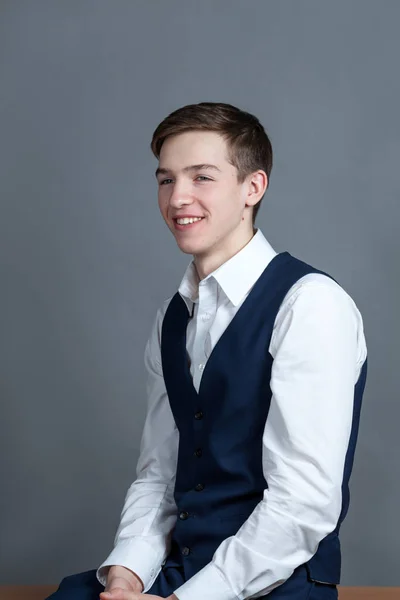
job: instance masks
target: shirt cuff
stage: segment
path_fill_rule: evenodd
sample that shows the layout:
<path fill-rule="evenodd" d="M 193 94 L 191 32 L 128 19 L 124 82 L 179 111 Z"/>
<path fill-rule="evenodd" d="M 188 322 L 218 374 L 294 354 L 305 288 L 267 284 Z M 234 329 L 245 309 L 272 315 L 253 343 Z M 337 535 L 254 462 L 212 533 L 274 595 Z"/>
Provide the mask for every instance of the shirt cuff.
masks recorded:
<path fill-rule="evenodd" d="M 141 538 L 134 538 L 122 541 L 117 544 L 109 556 L 100 566 L 97 570 L 96 575 L 99 582 L 106 587 L 108 568 L 111 566 L 116 565 L 124 567 L 134 572 L 142 580 L 144 587 L 142 593 L 145 593 L 152 586 L 160 571 L 164 555 L 160 556 L 158 552 L 153 549 L 150 543 Z"/>
<path fill-rule="evenodd" d="M 236 595 L 218 568 L 211 562 L 199 571 L 180 587 L 173 592 L 179 600 L 204 600 L 205 597 L 208 600 L 242 600 L 242 598 Z"/>

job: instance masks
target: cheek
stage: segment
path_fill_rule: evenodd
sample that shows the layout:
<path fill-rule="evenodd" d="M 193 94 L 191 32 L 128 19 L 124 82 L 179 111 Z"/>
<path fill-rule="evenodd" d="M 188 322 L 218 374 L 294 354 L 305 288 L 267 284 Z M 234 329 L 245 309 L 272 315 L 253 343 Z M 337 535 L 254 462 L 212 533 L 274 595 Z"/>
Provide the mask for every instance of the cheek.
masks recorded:
<path fill-rule="evenodd" d="M 201 203 L 206 207 L 208 207 L 214 210 L 218 211 L 221 206 L 226 202 L 225 198 L 226 194 L 226 189 L 215 186 L 211 187 L 211 186 L 206 189 L 197 190 L 196 197 L 200 203 Z"/>
<path fill-rule="evenodd" d="M 216 197 L 215 205 L 219 213 L 223 214 L 225 218 L 231 220 L 235 220 L 237 213 L 241 211 L 243 207 L 242 205 L 242 201 L 235 188 L 227 189 L 221 190 L 220 195 Z"/>
<path fill-rule="evenodd" d="M 158 196 L 158 203 L 159 209 L 163 215 L 166 213 L 167 207 L 167 203 L 164 194 L 159 193 Z"/>

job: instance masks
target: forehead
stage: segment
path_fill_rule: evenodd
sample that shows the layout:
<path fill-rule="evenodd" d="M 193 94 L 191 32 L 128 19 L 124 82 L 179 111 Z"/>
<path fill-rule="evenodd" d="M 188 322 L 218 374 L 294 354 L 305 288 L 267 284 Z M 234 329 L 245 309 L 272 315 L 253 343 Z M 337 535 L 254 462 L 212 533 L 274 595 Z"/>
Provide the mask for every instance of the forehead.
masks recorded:
<path fill-rule="evenodd" d="M 225 139 L 219 134 L 215 132 L 203 131 L 192 131 L 168 137 L 165 141 L 161 149 L 159 161 L 159 167 L 173 170 L 177 170 L 189 164 L 199 164 L 210 163 L 215 164 L 221 169 L 231 166 L 228 160 L 228 151 Z"/>

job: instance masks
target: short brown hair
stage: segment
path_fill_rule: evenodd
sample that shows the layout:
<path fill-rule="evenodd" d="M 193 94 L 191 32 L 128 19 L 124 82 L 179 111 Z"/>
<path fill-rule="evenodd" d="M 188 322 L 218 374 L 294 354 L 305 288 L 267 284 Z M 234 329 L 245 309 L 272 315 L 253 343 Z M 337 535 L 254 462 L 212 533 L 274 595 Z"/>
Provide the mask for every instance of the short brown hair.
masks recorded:
<path fill-rule="evenodd" d="M 151 145 L 151 149 L 154 155 L 159 158 L 162 145 L 167 137 L 189 131 L 204 130 L 216 132 L 222 135 L 226 139 L 231 164 L 237 168 L 238 183 L 242 183 L 249 174 L 260 169 L 265 171 L 269 181 L 273 160 L 272 146 L 269 138 L 257 117 L 232 105 L 224 103 L 203 102 L 196 104 L 190 104 L 176 110 L 170 114 L 158 125 L 153 134 Z M 252 217 L 254 223 L 263 198 L 254 206 Z"/>

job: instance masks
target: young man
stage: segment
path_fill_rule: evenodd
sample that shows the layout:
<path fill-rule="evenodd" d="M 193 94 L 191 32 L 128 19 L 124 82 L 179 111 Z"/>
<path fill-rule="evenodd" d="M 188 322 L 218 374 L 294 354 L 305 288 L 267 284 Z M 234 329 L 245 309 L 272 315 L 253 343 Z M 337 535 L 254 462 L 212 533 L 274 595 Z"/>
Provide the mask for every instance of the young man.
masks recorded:
<path fill-rule="evenodd" d="M 181 251 L 194 256 L 175 295 L 159 311 L 144 355 L 148 374 L 148 407 L 135 480 L 128 490 L 113 551 L 99 569 L 64 579 L 53 600 L 138 600 L 145 597 L 187 600 L 226 600 L 269 597 L 273 600 L 327 600 L 336 598 L 340 574 L 339 529 L 350 505 L 348 485 L 353 463 L 367 363 L 362 318 L 352 299 L 333 278 L 284 252 L 277 254 L 254 223 L 272 168 L 272 146 L 262 126 L 256 117 L 227 104 L 202 103 L 183 107 L 167 117 L 155 130 L 151 147 L 159 162 L 157 172 L 159 208 Z"/>

